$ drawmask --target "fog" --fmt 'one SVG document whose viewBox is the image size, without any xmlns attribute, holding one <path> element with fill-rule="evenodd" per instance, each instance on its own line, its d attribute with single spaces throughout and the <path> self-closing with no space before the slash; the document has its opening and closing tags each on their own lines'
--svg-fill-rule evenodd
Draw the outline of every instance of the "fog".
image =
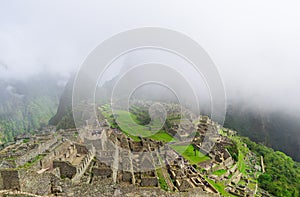
<svg viewBox="0 0 300 197">
<path fill-rule="evenodd" d="M 233 0 L 205 1 L 194 0 L 188 1 L 164 0 L 166 1 L 157 0 L 147 1 L 143 0 L 121 1 L 38 1 L 12 1 L 0 1 L 0 79 L 8 80 L 12 79 L 29 80 L 31 76 L 41 73 L 50 73 L 68 78 L 72 72 L 76 72 L 89 53 L 104 40 L 117 33 L 133 28 L 148 26 L 162 27 L 172 29 L 183 33 L 195 40 L 205 49 L 215 63 L 224 82 L 228 101 L 245 100 L 254 107 L 260 107 L 272 110 L 287 110 L 287 112 L 300 112 L 300 93 L 299 89 L 300 77 L 300 25 L 299 1 L 278 1 L 274 0 L 256 1 L 252 0 L 248 1 Z"/>
</svg>

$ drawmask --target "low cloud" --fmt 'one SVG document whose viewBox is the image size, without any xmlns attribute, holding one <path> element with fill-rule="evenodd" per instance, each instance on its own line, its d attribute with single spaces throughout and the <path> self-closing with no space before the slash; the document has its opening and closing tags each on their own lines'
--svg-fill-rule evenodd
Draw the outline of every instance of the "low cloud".
<svg viewBox="0 0 300 197">
<path fill-rule="evenodd" d="M 299 1 L 241 1 L 237 0 L 221 1 L 193 1 L 185 2 L 173 0 L 165 1 L 104 1 L 77 2 L 71 1 L 51 1 L 40 3 L 31 0 L 24 2 L 4 1 L 0 2 L 0 79 L 28 79 L 32 76 L 41 73 L 53 73 L 58 75 L 69 76 L 71 72 L 76 72 L 89 53 L 104 40 L 117 33 L 128 29 L 146 26 L 155 26 L 173 29 L 185 33 L 198 42 L 209 54 L 216 64 L 224 81 L 226 91 L 229 101 L 243 100 L 248 105 L 270 109 L 286 110 L 293 113 L 300 111 L 300 93 L 299 89 L 300 79 L 300 46 Z"/>
<path fill-rule="evenodd" d="M 20 99 L 24 97 L 25 96 L 21 94 L 16 91 L 16 88 L 10 85 L 9 84 L 6 88 L 6 91 L 12 96 L 17 98 L 21 98 Z"/>
</svg>

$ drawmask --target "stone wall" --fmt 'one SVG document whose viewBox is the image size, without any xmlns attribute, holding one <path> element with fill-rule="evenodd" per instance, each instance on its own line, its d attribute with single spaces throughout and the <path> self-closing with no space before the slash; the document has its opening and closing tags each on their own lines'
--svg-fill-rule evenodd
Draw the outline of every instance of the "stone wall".
<svg viewBox="0 0 300 197">
<path fill-rule="evenodd" d="M 76 143 L 76 145 L 75 143 L 76 149 L 78 154 L 88 154 L 89 152 L 87 148 L 85 147 L 87 146 L 81 145 Z"/>
<path fill-rule="evenodd" d="M 107 178 L 112 176 L 112 172 L 113 173 L 111 168 L 105 168 L 93 167 L 92 170 L 93 175 L 96 176 L 106 177 Z"/>
<path fill-rule="evenodd" d="M 177 137 L 180 137 L 177 133 L 177 131 L 173 129 L 169 129 L 167 130 L 168 134 L 169 134 L 173 137 L 175 137 L 177 135 Z"/>
<path fill-rule="evenodd" d="M 57 168 L 57 166 L 60 170 L 60 173 L 61 177 L 65 177 L 71 179 L 75 176 L 77 171 L 76 167 L 72 166 L 69 162 L 65 161 L 53 161 L 53 168 Z"/>
<path fill-rule="evenodd" d="M 16 159 L 15 162 L 17 166 L 21 166 L 23 165 L 30 160 L 34 158 L 40 154 L 44 153 L 45 151 L 49 149 L 49 147 L 56 143 L 57 142 L 57 138 L 54 138 L 38 145 L 38 147 L 30 151 L 24 155 Z"/>
<path fill-rule="evenodd" d="M 52 151 L 46 155 L 47 156 L 43 158 L 41 162 L 42 166 L 42 168 L 46 168 L 53 169 L 53 162 L 54 160 L 58 160 L 58 158 L 64 156 L 64 155 L 67 156 L 67 154 L 71 155 L 76 156 L 76 151 L 73 152 L 75 153 L 70 153 L 70 151 L 71 143 L 68 141 L 64 141 L 66 142 L 62 143 L 59 145 Z M 75 149 L 75 146 L 74 147 Z"/>
<path fill-rule="evenodd" d="M 141 180 L 141 186 L 146 187 L 157 187 L 158 185 L 158 178 L 156 177 L 142 177 Z"/>
<path fill-rule="evenodd" d="M 16 170 L 6 169 L 8 170 L 0 170 L 0 189 L 2 190 L 11 189 L 15 189 L 20 190 L 19 176 L 19 172 Z"/>
<path fill-rule="evenodd" d="M 83 145 L 82 145 L 75 143 L 74 144 L 69 141 L 66 141 L 58 147 L 53 151 L 53 154 L 50 154 L 47 159 L 43 160 L 43 166 L 45 167 L 50 164 L 52 159 L 53 160 L 53 164 L 50 168 L 52 169 L 57 168 L 59 168 L 61 177 L 65 177 L 71 179 L 73 180 L 71 181 L 78 181 L 80 178 L 84 173 L 95 155 L 95 150 L 93 147 L 90 151 Z M 76 158 L 78 154 L 82 156 L 84 156 L 80 162 L 79 164 L 74 165 L 73 166 L 71 162 Z"/>
<path fill-rule="evenodd" d="M 120 182 L 123 181 L 121 182 L 133 183 L 134 177 L 132 176 L 134 176 L 132 172 L 128 172 L 124 171 L 124 173 L 123 171 L 121 175 L 123 176 L 120 176 L 120 178 L 119 182 Z"/>
<path fill-rule="evenodd" d="M 41 168 L 45 169 L 49 168 L 47 169 L 53 169 L 53 164 L 54 156 L 52 154 L 48 154 L 50 155 L 44 156 L 46 157 L 42 159 L 41 162 Z"/>
<path fill-rule="evenodd" d="M 219 163 L 221 164 L 214 166 L 214 167 L 209 169 L 207 172 L 210 173 L 214 173 L 212 172 L 217 171 L 222 169 L 226 169 L 226 168 L 223 163 Z"/>
<path fill-rule="evenodd" d="M 230 168 L 234 163 L 234 159 L 233 161 L 232 157 L 227 158 L 224 162 L 224 166 L 227 168 Z"/>
<path fill-rule="evenodd" d="M 141 186 L 144 187 L 157 187 L 158 185 L 158 179 L 156 174 L 155 171 L 149 171 L 147 172 L 143 172 L 145 173 L 141 174 Z"/>
<path fill-rule="evenodd" d="M 91 162 L 95 156 L 95 153 L 96 151 L 94 147 L 90 150 L 86 152 L 88 153 L 87 154 L 76 169 L 76 174 L 72 181 L 76 182 L 80 180 L 81 177 L 87 169 Z"/>
<path fill-rule="evenodd" d="M 27 192 L 39 195 L 46 195 L 50 193 L 51 191 L 51 176 L 54 176 L 47 172 L 46 172 L 39 174 L 37 172 L 33 171 L 28 171 L 24 170 L 19 172 L 20 176 L 20 190 L 24 192 Z"/>
<path fill-rule="evenodd" d="M 23 169 L 19 170 L 4 169 L 6 170 L 0 170 L 0 190 L 17 190 L 19 191 L 32 193 L 38 195 L 48 195 L 51 191 L 51 177 L 55 175 L 50 174 L 52 173 L 46 172 L 38 174 L 36 171 Z"/>
</svg>

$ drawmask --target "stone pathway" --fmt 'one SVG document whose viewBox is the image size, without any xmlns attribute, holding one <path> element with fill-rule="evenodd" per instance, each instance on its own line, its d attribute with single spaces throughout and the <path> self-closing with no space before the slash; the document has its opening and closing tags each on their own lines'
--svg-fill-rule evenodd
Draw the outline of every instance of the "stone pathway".
<svg viewBox="0 0 300 197">
<path fill-rule="evenodd" d="M 24 195 L 34 197 L 43 197 L 38 195 L 37 195 L 26 192 L 17 191 L 7 190 L 2 190 L 1 189 L 0 194 L 11 195 Z"/>
</svg>

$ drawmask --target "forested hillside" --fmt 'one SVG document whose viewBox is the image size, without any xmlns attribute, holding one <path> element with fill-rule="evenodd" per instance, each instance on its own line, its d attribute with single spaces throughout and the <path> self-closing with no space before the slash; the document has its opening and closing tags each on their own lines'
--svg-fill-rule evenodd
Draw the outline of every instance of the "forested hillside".
<svg viewBox="0 0 300 197">
<path fill-rule="evenodd" d="M 17 81 L 13 80 L 5 81 L 4 80 L 0 81 L 0 127 L 1 135 L 0 137 L 1 143 L 12 141 L 15 136 L 20 134 L 33 132 L 35 130 L 47 125 L 50 118 L 55 114 L 58 104 L 58 99 L 62 91 L 62 86 L 58 85 L 58 80 L 56 77 L 46 76 L 37 76 L 24 81 Z"/>
<path fill-rule="evenodd" d="M 279 151 L 275 151 L 263 145 L 259 144 L 253 142 L 247 138 L 242 138 L 245 144 L 246 143 L 250 150 L 259 155 L 263 156 L 265 165 L 266 172 L 258 177 L 258 181 L 260 187 L 266 190 L 272 194 L 276 196 L 285 197 L 298 197 L 300 194 L 300 163 L 293 161 L 291 157 L 289 157 L 285 154 Z"/>
<path fill-rule="evenodd" d="M 286 112 L 280 111 L 275 111 L 265 110 L 258 108 L 252 108 L 246 103 L 238 102 L 233 104 L 228 107 L 227 112 L 226 118 L 224 126 L 238 131 L 241 136 L 245 136 L 249 137 L 253 141 L 263 144 L 276 150 L 281 151 L 292 157 L 295 161 L 300 161 L 300 156 L 299 152 L 300 148 L 300 137 L 299 133 L 300 129 L 299 115 L 297 118 L 296 114 L 290 114 Z"/>
</svg>

